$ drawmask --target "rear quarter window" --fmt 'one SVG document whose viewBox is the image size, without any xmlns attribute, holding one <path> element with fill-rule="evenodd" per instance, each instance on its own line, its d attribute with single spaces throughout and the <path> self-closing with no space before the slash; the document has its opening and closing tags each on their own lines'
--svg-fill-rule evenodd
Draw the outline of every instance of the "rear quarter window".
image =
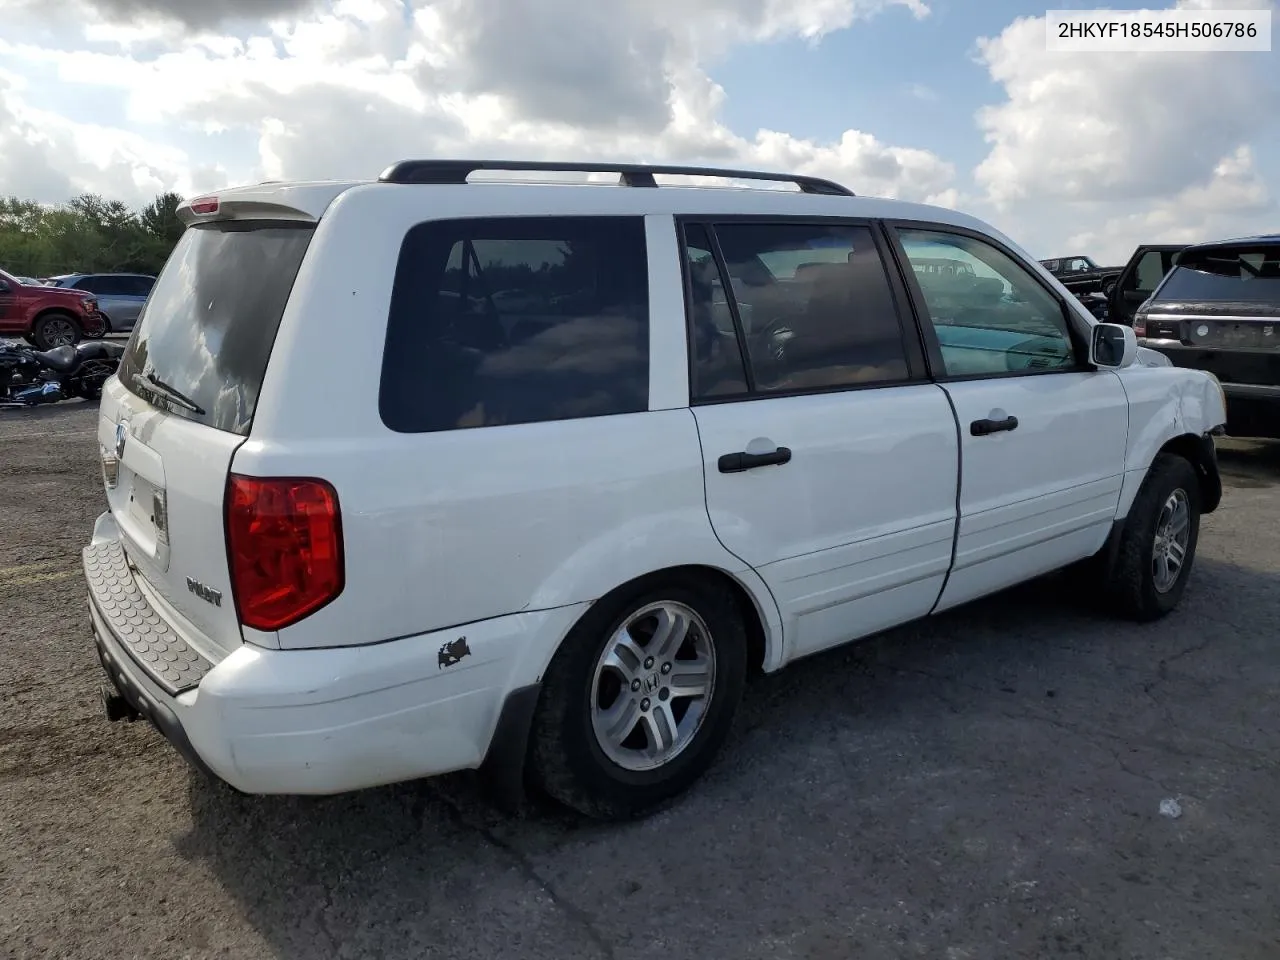
<svg viewBox="0 0 1280 960">
<path fill-rule="evenodd" d="M 649 368 L 648 275 L 643 217 L 520 217 L 432 221 L 411 228 L 403 243 L 394 282 L 380 388 L 380 412 L 385 425 L 398 432 L 419 433 L 633 413 L 647 410 Z"/>
</svg>

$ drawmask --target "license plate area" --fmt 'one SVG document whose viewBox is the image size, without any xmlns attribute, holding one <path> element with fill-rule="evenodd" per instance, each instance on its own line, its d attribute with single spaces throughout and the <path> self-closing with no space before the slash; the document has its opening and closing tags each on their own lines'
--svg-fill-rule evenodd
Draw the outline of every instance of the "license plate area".
<svg viewBox="0 0 1280 960">
<path fill-rule="evenodd" d="M 164 493 L 144 478 L 134 476 L 130 484 L 128 510 L 130 518 L 144 538 L 156 545 L 165 539 L 167 527 Z"/>
<path fill-rule="evenodd" d="M 1234 321 L 1192 320 L 1184 321 L 1184 341 L 1195 346 L 1217 347 L 1229 349 L 1246 349 L 1263 350 L 1280 348 L 1280 320 L 1270 320 L 1263 321 Z"/>
<path fill-rule="evenodd" d="M 130 434 L 116 458 L 113 451 L 105 451 L 104 480 L 116 480 L 106 484 L 108 500 L 117 523 L 124 535 L 130 558 L 154 574 L 167 572 L 169 561 L 169 530 L 165 472 L 159 455 Z"/>
</svg>

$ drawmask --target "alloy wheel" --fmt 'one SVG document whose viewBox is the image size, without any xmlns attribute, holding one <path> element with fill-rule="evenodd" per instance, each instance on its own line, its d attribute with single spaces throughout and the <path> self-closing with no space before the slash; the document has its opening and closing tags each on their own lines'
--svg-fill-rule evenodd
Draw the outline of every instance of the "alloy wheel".
<svg viewBox="0 0 1280 960">
<path fill-rule="evenodd" d="M 690 744 L 701 726 L 714 691 L 716 659 L 714 642 L 704 620 L 691 607 L 672 601 L 663 601 L 646 605 L 630 614 L 609 640 L 597 662 L 591 686 L 591 722 L 598 746 L 609 760 L 628 771 L 650 770 L 670 762 Z"/>
</svg>

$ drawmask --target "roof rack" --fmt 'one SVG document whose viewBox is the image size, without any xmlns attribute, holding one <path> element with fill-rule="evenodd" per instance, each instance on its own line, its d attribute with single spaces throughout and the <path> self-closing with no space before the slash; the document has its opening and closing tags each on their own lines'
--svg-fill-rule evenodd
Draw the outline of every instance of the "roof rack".
<svg viewBox="0 0 1280 960">
<path fill-rule="evenodd" d="M 654 175 L 697 176 L 795 183 L 803 193 L 838 196 L 854 196 L 853 192 L 833 181 L 808 176 L 773 172 L 688 166 L 615 163 L 481 160 L 402 160 L 388 167 L 379 177 L 379 182 L 401 184 L 466 184 L 471 173 L 484 170 L 601 173 L 618 173 L 623 186 L 653 188 L 658 186 Z"/>
</svg>

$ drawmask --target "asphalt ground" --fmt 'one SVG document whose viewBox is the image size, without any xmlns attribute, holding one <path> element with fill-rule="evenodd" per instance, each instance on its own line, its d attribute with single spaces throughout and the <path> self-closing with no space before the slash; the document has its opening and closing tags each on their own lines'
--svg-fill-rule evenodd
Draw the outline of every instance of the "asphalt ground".
<svg viewBox="0 0 1280 960">
<path fill-rule="evenodd" d="M 31 411 L 0 411 L 0 957 L 121 958 L 719 958 L 917 958 L 1231 958 L 1280 957 L 1280 766 L 1280 446 L 1226 441 L 1220 454 L 1228 485 L 1221 511 L 1205 519 L 1195 572 L 1182 608 L 1159 624 L 1138 627 L 1106 619 L 1052 578 L 788 668 L 749 690 L 734 737 L 710 774 L 683 800 L 645 821 L 618 827 L 585 822 L 543 802 L 514 817 L 495 810 L 467 774 L 324 799 L 244 797 L 199 778 L 147 724 L 109 724 L 102 718 L 77 556 L 103 503 L 94 456 L 92 408 L 71 402 Z M 1180 816 L 1161 815 L 1163 800 L 1176 800 Z"/>
</svg>

